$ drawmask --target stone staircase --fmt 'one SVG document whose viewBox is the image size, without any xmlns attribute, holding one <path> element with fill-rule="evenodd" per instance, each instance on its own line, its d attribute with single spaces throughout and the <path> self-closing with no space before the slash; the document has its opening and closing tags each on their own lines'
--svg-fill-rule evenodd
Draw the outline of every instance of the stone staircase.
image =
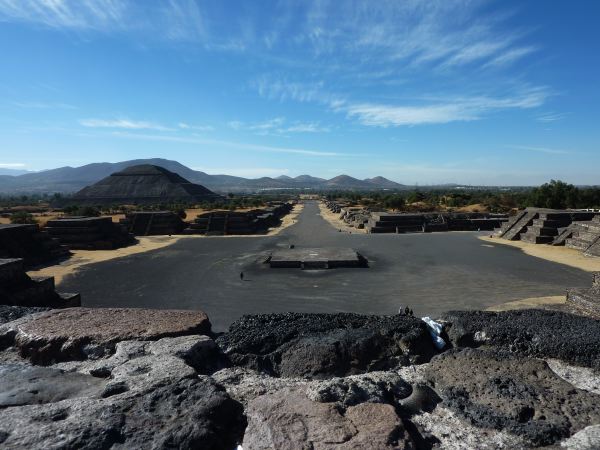
<svg viewBox="0 0 600 450">
<path fill-rule="evenodd" d="M 532 224 L 528 226 L 526 231 L 519 236 L 522 241 L 537 244 L 544 244 L 553 243 L 556 237 L 573 222 L 572 221 L 570 213 L 539 213 L 537 219 L 533 219 Z"/>
<path fill-rule="evenodd" d="M 591 221 L 581 222 L 576 223 L 573 230 L 572 237 L 567 239 L 565 245 L 570 248 L 581 250 L 585 254 L 591 256 L 600 256 L 600 215 L 596 215 Z"/>
<path fill-rule="evenodd" d="M 539 213 L 537 210 L 533 210 L 528 208 L 520 212 L 508 221 L 503 224 L 496 233 L 498 237 L 509 240 L 520 240 L 522 233 L 526 232 L 528 226 L 533 225 L 533 220 L 537 218 Z"/>
</svg>

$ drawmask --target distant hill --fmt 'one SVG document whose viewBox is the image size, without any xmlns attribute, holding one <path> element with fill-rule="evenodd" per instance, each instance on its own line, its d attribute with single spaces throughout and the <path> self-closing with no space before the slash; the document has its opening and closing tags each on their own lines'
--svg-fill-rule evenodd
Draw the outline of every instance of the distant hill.
<svg viewBox="0 0 600 450">
<path fill-rule="evenodd" d="M 158 158 L 132 160 L 115 163 L 94 163 L 78 167 L 65 167 L 37 172 L 30 172 L 19 175 L 4 175 L 0 172 L 0 193 L 7 194 L 30 193 L 53 193 L 57 192 L 68 193 L 76 192 L 114 173 L 131 166 L 147 164 L 159 166 L 177 174 L 190 181 L 205 186 L 211 190 L 219 192 L 254 192 L 263 190 L 296 189 L 334 190 L 338 189 L 355 190 L 402 189 L 406 187 L 382 177 L 361 180 L 345 175 L 341 175 L 328 180 L 304 174 L 294 178 L 285 175 L 274 178 L 266 177 L 251 179 L 227 175 L 211 175 L 204 172 L 191 169 L 176 161 Z"/>
<path fill-rule="evenodd" d="M 30 171 L 20 169 L 0 168 L 0 175 L 16 176 L 28 173 Z"/>
</svg>

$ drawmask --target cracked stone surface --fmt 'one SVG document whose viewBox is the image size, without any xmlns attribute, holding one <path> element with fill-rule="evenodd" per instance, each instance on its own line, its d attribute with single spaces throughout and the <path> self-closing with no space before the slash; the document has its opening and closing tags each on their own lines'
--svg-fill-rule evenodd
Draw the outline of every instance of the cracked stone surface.
<svg viewBox="0 0 600 450">
<path fill-rule="evenodd" d="M 116 353 L 107 359 L 65 362 L 51 367 L 28 367 L 40 375 L 39 384 L 54 383 L 60 386 L 72 385 L 71 391 L 46 392 L 40 391 L 37 398 L 29 399 L 27 403 L 39 403 L 42 398 L 46 403 L 7 407 L 3 410 L 0 425 L 0 447 L 5 448 L 112 448 L 116 449 L 183 448 L 231 449 L 241 442 L 246 423 L 242 405 L 229 397 L 225 390 L 209 376 L 199 374 L 187 361 L 200 369 L 212 366 L 215 354 L 219 351 L 212 340 L 206 336 L 183 336 L 153 341 L 125 341 L 116 343 Z M 0 387 L 0 393 L 8 386 L 3 383 Z M 84 389 L 86 383 L 91 383 L 93 388 Z M 201 362 L 206 358 L 206 367 Z"/>
<path fill-rule="evenodd" d="M 54 310 L 36 315 L 27 316 L 0 326 L 0 343 L 5 347 L 12 345 L 18 348 L 21 354 L 37 364 L 47 364 L 57 361 L 64 361 L 76 359 L 99 358 L 113 353 L 116 342 L 128 340 L 155 340 L 166 337 L 195 334 L 210 334 L 210 323 L 205 313 L 199 311 L 160 310 L 117 308 L 70 308 L 61 310 Z"/>
<path fill-rule="evenodd" d="M 582 429 L 587 425 L 600 422 L 600 396 L 576 388 L 556 375 L 543 360 L 517 357 L 503 352 L 475 349 L 460 349 L 449 351 L 434 358 L 427 368 L 426 377 L 442 398 L 445 405 L 472 424 L 480 427 L 506 431 L 518 436 L 534 446 L 550 445 Z"/>
<path fill-rule="evenodd" d="M 336 403 L 321 403 L 312 401 L 302 392 L 291 389 L 284 389 L 275 393 L 259 396 L 250 402 L 247 409 L 248 425 L 244 438 L 243 447 L 253 449 L 392 449 L 414 448 L 414 443 L 394 409 L 391 405 L 376 403 L 365 403 L 349 407 L 343 412 Z"/>
</svg>

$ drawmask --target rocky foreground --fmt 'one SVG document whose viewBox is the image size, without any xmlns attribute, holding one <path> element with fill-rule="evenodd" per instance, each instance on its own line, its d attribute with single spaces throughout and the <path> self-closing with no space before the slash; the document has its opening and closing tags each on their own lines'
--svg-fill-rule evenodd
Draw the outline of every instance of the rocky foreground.
<svg viewBox="0 0 600 450">
<path fill-rule="evenodd" d="M 363 316 L 352 314 L 278 314 L 247 316 L 232 324 L 227 334 L 213 335 L 208 317 L 203 312 L 78 308 L 52 310 L 0 306 L 0 384 L 0 448 L 82 448 L 147 449 L 152 448 L 253 449 L 286 449 L 553 448 L 591 449 L 600 447 L 600 321 L 556 311 L 529 310 L 506 312 L 451 312 L 443 316 L 445 349 L 437 350 L 426 322 L 410 316 Z"/>
</svg>

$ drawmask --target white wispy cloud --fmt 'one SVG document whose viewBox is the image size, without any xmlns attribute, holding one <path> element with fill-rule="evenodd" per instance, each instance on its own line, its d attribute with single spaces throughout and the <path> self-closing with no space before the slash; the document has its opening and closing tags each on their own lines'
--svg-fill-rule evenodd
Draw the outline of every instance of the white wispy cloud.
<svg viewBox="0 0 600 450">
<path fill-rule="evenodd" d="M 500 54 L 494 58 L 484 65 L 484 67 L 497 67 L 509 65 L 522 58 L 538 50 L 535 46 L 527 46 L 526 47 L 514 48 Z"/>
<path fill-rule="evenodd" d="M 487 97 L 483 96 L 465 97 L 447 99 L 442 102 L 438 101 L 427 104 L 415 105 L 398 105 L 367 103 L 350 103 L 338 102 L 330 106 L 335 111 L 344 111 L 350 118 L 355 118 L 364 125 L 381 127 L 421 125 L 432 124 L 441 124 L 460 121 L 468 121 L 477 120 L 492 112 L 509 109 L 528 109 L 540 106 L 550 94 L 545 89 L 535 88 L 523 92 L 519 95 L 500 97 Z"/>
<path fill-rule="evenodd" d="M 76 106 L 64 103 L 57 103 L 33 101 L 19 101 L 11 103 L 19 108 L 34 109 L 77 109 Z"/>
<path fill-rule="evenodd" d="M 573 151 L 563 149 L 559 149 L 543 147 L 528 146 L 518 145 L 509 145 L 505 147 L 513 149 L 522 150 L 540 153 L 560 155 L 565 154 L 571 154 Z"/>
<path fill-rule="evenodd" d="M 247 123 L 240 121 L 231 121 L 227 123 L 229 127 L 237 131 L 241 130 L 253 132 L 254 134 L 261 135 L 282 135 L 294 133 L 322 133 L 330 131 L 329 127 L 323 126 L 316 122 L 287 121 L 284 117 L 277 117 L 262 122 L 254 123 Z"/>
<path fill-rule="evenodd" d="M 181 129 L 184 130 L 188 130 L 204 132 L 213 131 L 214 127 L 210 125 L 199 125 L 189 124 L 184 122 L 180 122 L 177 126 Z"/>
<path fill-rule="evenodd" d="M 112 29 L 116 27 L 121 27 L 124 22 L 129 5 L 128 1 L 111 0 L 4 0 L 0 0 L 0 18 L 39 23 L 54 28 L 87 29 Z"/>
<path fill-rule="evenodd" d="M 541 115 L 536 118 L 537 121 L 545 123 L 554 122 L 564 119 L 569 114 L 567 113 L 546 113 Z"/>
<path fill-rule="evenodd" d="M 144 121 L 138 121 L 126 119 L 105 120 L 103 119 L 82 119 L 78 121 L 83 127 L 98 128 L 129 129 L 130 130 L 146 130 L 167 131 L 171 131 L 174 129 L 156 123 Z"/>
<path fill-rule="evenodd" d="M 22 163 L 0 163 L 0 167 L 3 168 L 22 168 L 26 167 L 26 164 Z"/>
<path fill-rule="evenodd" d="M 345 153 L 307 149 L 286 147 L 282 147 L 262 145 L 203 138 L 166 135 L 121 132 L 117 131 L 110 134 L 113 136 L 134 139 L 154 141 L 175 142 L 190 144 L 213 146 L 220 146 L 234 149 L 273 153 L 280 153 L 319 157 L 337 157 L 360 156 L 362 155 L 353 155 Z"/>
</svg>

